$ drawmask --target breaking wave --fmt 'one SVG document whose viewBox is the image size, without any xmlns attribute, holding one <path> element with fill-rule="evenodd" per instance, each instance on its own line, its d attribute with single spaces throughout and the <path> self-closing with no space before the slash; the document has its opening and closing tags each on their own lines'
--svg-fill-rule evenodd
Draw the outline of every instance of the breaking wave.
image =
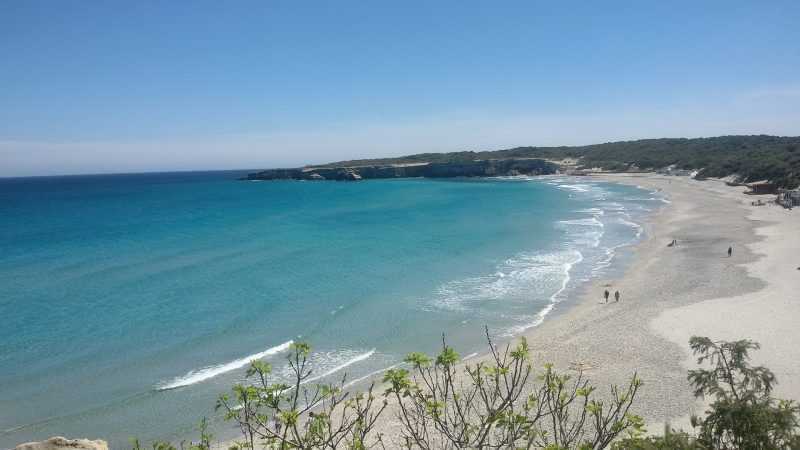
<svg viewBox="0 0 800 450">
<path fill-rule="evenodd" d="M 592 226 L 603 228 L 604 224 L 594 216 L 590 218 L 581 219 L 565 220 L 558 221 L 560 224 L 569 225 Z"/>
<path fill-rule="evenodd" d="M 303 381 L 303 384 L 319 380 L 334 374 L 352 365 L 365 360 L 369 358 L 375 354 L 376 350 L 374 348 L 366 352 L 361 353 L 351 350 L 343 350 L 335 352 L 331 352 L 323 353 L 320 359 L 315 360 L 312 356 L 311 365 L 325 372 L 309 378 Z"/>
<path fill-rule="evenodd" d="M 564 275 L 560 286 L 549 298 L 549 303 L 536 314 L 532 322 L 512 327 L 508 330 L 507 335 L 516 335 L 526 330 L 540 325 L 548 314 L 552 311 L 557 303 L 563 300 L 561 296 L 567 288 L 571 279 L 571 271 L 573 266 L 583 261 L 583 254 L 575 250 L 573 254 L 574 260 L 563 263 L 561 267 Z"/>
<path fill-rule="evenodd" d="M 269 348 L 261 352 L 257 353 L 223 364 L 212 366 L 189 372 L 185 375 L 174 379 L 157 387 L 158 390 L 169 390 L 192 385 L 198 383 L 208 380 L 222 374 L 244 367 L 254 360 L 258 360 L 288 350 L 294 341 L 290 340 L 277 346 Z"/>
<path fill-rule="evenodd" d="M 619 221 L 623 224 L 632 228 L 636 230 L 636 234 L 635 238 L 638 239 L 641 235 L 643 233 L 643 229 L 642 225 L 623 218 L 620 218 Z"/>
<path fill-rule="evenodd" d="M 538 291 L 554 285 L 560 285 L 563 278 L 568 278 L 568 272 L 574 264 L 583 258 L 578 250 L 566 250 L 561 252 L 520 254 L 503 262 L 493 274 L 448 282 L 438 288 L 432 303 L 435 308 L 453 311 L 468 311 L 481 306 L 487 302 L 503 300 L 509 298 L 527 298 L 531 290 Z"/>
</svg>

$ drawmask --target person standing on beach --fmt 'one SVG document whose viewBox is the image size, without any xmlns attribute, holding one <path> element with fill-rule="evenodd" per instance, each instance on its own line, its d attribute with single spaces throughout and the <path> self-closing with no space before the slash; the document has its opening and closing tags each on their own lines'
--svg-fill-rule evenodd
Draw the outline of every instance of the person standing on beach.
<svg viewBox="0 0 800 450">
<path fill-rule="evenodd" d="M 727 254 L 728 252 L 728 257 L 731 257 L 732 255 L 732 246 L 729 246 L 728 250 Z"/>
<path fill-rule="evenodd" d="M 620 296 L 621 296 L 619 291 L 617 290 L 614 295 L 615 297 L 615 302 L 619 302 Z"/>
<path fill-rule="evenodd" d="M 604 295 L 605 303 L 609 302 L 608 301 L 609 296 L 610 294 L 608 290 L 605 290 Z"/>
</svg>

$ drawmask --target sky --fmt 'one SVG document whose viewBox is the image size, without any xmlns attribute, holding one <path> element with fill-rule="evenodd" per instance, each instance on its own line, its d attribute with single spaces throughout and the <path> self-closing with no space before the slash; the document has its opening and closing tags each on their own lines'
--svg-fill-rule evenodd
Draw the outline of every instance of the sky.
<svg viewBox="0 0 800 450">
<path fill-rule="evenodd" d="M 800 3 L 796 1 L 501 1 L 254 1 L 78 1 L 0 0 L 0 176 L 284 167 L 355 158 L 391 156 L 430 151 L 487 150 L 526 145 L 575 145 L 643 138 L 759 134 L 800 135 Z"/>
</svg>

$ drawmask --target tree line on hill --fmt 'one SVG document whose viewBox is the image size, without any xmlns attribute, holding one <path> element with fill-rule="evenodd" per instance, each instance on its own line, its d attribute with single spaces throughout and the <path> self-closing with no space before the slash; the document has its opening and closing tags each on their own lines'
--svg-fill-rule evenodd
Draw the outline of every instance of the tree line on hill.
<svg viewBox="0 0 800 450">
<path fill-rule="evenodd" d="M 699 170 L 698 177 L 724 177 L 735 175 L 742 182 L 769 180 L 781 187 L 794 188 L 800 186 L 800 137 L 783 137 L 763 135 L 727 136 L 701 138 L 668 138 L 613 142 L 585 146 L 539 147 L 522 147 L 492 151 L 468 151 L 444 153 L 425 153 L 393 158 L 353 160 L 327 164 L 320 167 L 351 167 L 372 165 L 470 161 L 480 159 L 525 158 L 542 158 L 556 160 L 577 159 L 583 168 L 600 168 L 614 171 L 639 170 L 653 170 L 675 165 L 677 169 Z"/>
</svg>

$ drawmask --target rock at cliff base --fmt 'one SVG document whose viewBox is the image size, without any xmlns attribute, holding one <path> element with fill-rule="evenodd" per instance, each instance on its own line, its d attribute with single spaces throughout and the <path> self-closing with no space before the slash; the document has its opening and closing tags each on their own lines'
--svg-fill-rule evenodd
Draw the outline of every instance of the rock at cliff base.
<svg viewBox="0 0 800 450">
<path fill-rule="evenodd" d="M 108 450 L 108 445 L 106 441 L 100 440 L 76 439 L 69 439 L 62 437 L 53 437 L 44 441 L 26 443 L 18 445 L 14 450 L 64 450 L 68 449 L 81 450 Z"/>
</svg>

